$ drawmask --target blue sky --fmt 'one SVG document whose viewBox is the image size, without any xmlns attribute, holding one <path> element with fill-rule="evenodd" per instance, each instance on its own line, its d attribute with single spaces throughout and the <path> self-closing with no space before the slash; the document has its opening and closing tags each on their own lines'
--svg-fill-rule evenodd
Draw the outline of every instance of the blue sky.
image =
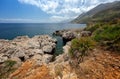
<svg viewBox="0 0 120 79">
<path fill-rule="evenodd" d="M 8 22 L 13 23 L 14 21 L 14 23 L 18 22 L 16 23 L 23 22 L 33 22 L 38 23 L 38 22 L 42 23 L 47 22 L 58 22 L 70 19 L 73 19 L 82 13 L 87 11 L 93 8 L 101 3 L 104 3 L 116 1 L 117 0 L 0 0 L 0 22 Z"/>
</svg>

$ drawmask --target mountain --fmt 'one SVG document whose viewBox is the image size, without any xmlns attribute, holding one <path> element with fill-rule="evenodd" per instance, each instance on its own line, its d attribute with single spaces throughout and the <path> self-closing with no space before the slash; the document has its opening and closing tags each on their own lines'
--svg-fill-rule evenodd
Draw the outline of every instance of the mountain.
<svg viewBox="0 0 120 79">
<path fill-rule="evenodd" d="M 116 20 L 120 19 L 120 1 L 114 1 L 116 2 L 109 3 L 101 4 L 97 6 L 91 10 L 78 16 L 77 18 L 70 22 L 75 23 L 81 23 L 96 22 L 96 21 L 99 22 L 97 21 L 102 22 L 100 21 L 104 22 L 102 21 L 106 22 L 112 19 L 113 20 L 114 19 L 118 19 Z"/>
</svg>

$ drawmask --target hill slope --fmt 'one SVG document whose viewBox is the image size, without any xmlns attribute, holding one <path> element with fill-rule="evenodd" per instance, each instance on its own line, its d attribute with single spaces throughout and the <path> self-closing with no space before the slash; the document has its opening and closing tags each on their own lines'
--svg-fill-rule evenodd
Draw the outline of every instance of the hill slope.
<svg viewBox="0 0 120 79">
<path fill-rule="evenodd" d="M 115 2 L 103 4 L 101 4 L 91 10 L 86 13 L 84 13 L 82 14 L 72 21 L 70 22 L 75 23 L 83 23 L 94 22 L 98 21 L 96 22 L 100 22 L 103 21 L 101 22 L 105 21 L 106 22 L 111 19 L 116 19 L 114 20 L 118 19 L 116 20 L 120 19 L 120 14 L 119 16 L 120 12 L 120 1 L 115 1 Z"/>
</svg>

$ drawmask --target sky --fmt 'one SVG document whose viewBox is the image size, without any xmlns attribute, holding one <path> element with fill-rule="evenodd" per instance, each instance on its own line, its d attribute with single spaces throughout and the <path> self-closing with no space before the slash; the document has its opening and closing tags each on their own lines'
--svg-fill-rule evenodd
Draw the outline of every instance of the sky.
<svg viewBox="0 0 120 79">
<path fill-rule="evenodd" d="M 70 20 L 76 18 L 76 17 L 84 12 L 86 12 L 98 5 L 102 3 L 106 3 L 115 1 L 119 1 L 117 0 L 0 0 L 0 23 L 52 23 L 63 22 L 67 20 Z"/>
</svg>

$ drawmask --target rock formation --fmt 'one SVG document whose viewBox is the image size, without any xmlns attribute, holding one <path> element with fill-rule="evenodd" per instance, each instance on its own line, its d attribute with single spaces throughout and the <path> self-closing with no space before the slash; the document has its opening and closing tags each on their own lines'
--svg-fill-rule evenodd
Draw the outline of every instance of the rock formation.
<svg viewBox="0 0 120 79">
<path fill-rule="evenodd" d="M 7 60 L 10 59 L 12 60 L 17 59 L 17 60 L 19 59 L 21 60 L 17 62 L 27 61 L 25 60 L 29 59 L 35 59 L 39 61 L 41 63 L 48 63 L 50 62 L 52 58 L 52 54 L 54 53 L 54 49 L 56 48 L 56 44 L 57 40 L 47 35 L 42 35 L 38 36 L 40 35 L 36 36 L 38 35 L 35 36 L 31 38 L 30 38 L 27 36 L 19 36 L 12 40 L 7 40 L 1 39 L 0 42 L 0 63 L 2 63 Z"/>
</svg>

